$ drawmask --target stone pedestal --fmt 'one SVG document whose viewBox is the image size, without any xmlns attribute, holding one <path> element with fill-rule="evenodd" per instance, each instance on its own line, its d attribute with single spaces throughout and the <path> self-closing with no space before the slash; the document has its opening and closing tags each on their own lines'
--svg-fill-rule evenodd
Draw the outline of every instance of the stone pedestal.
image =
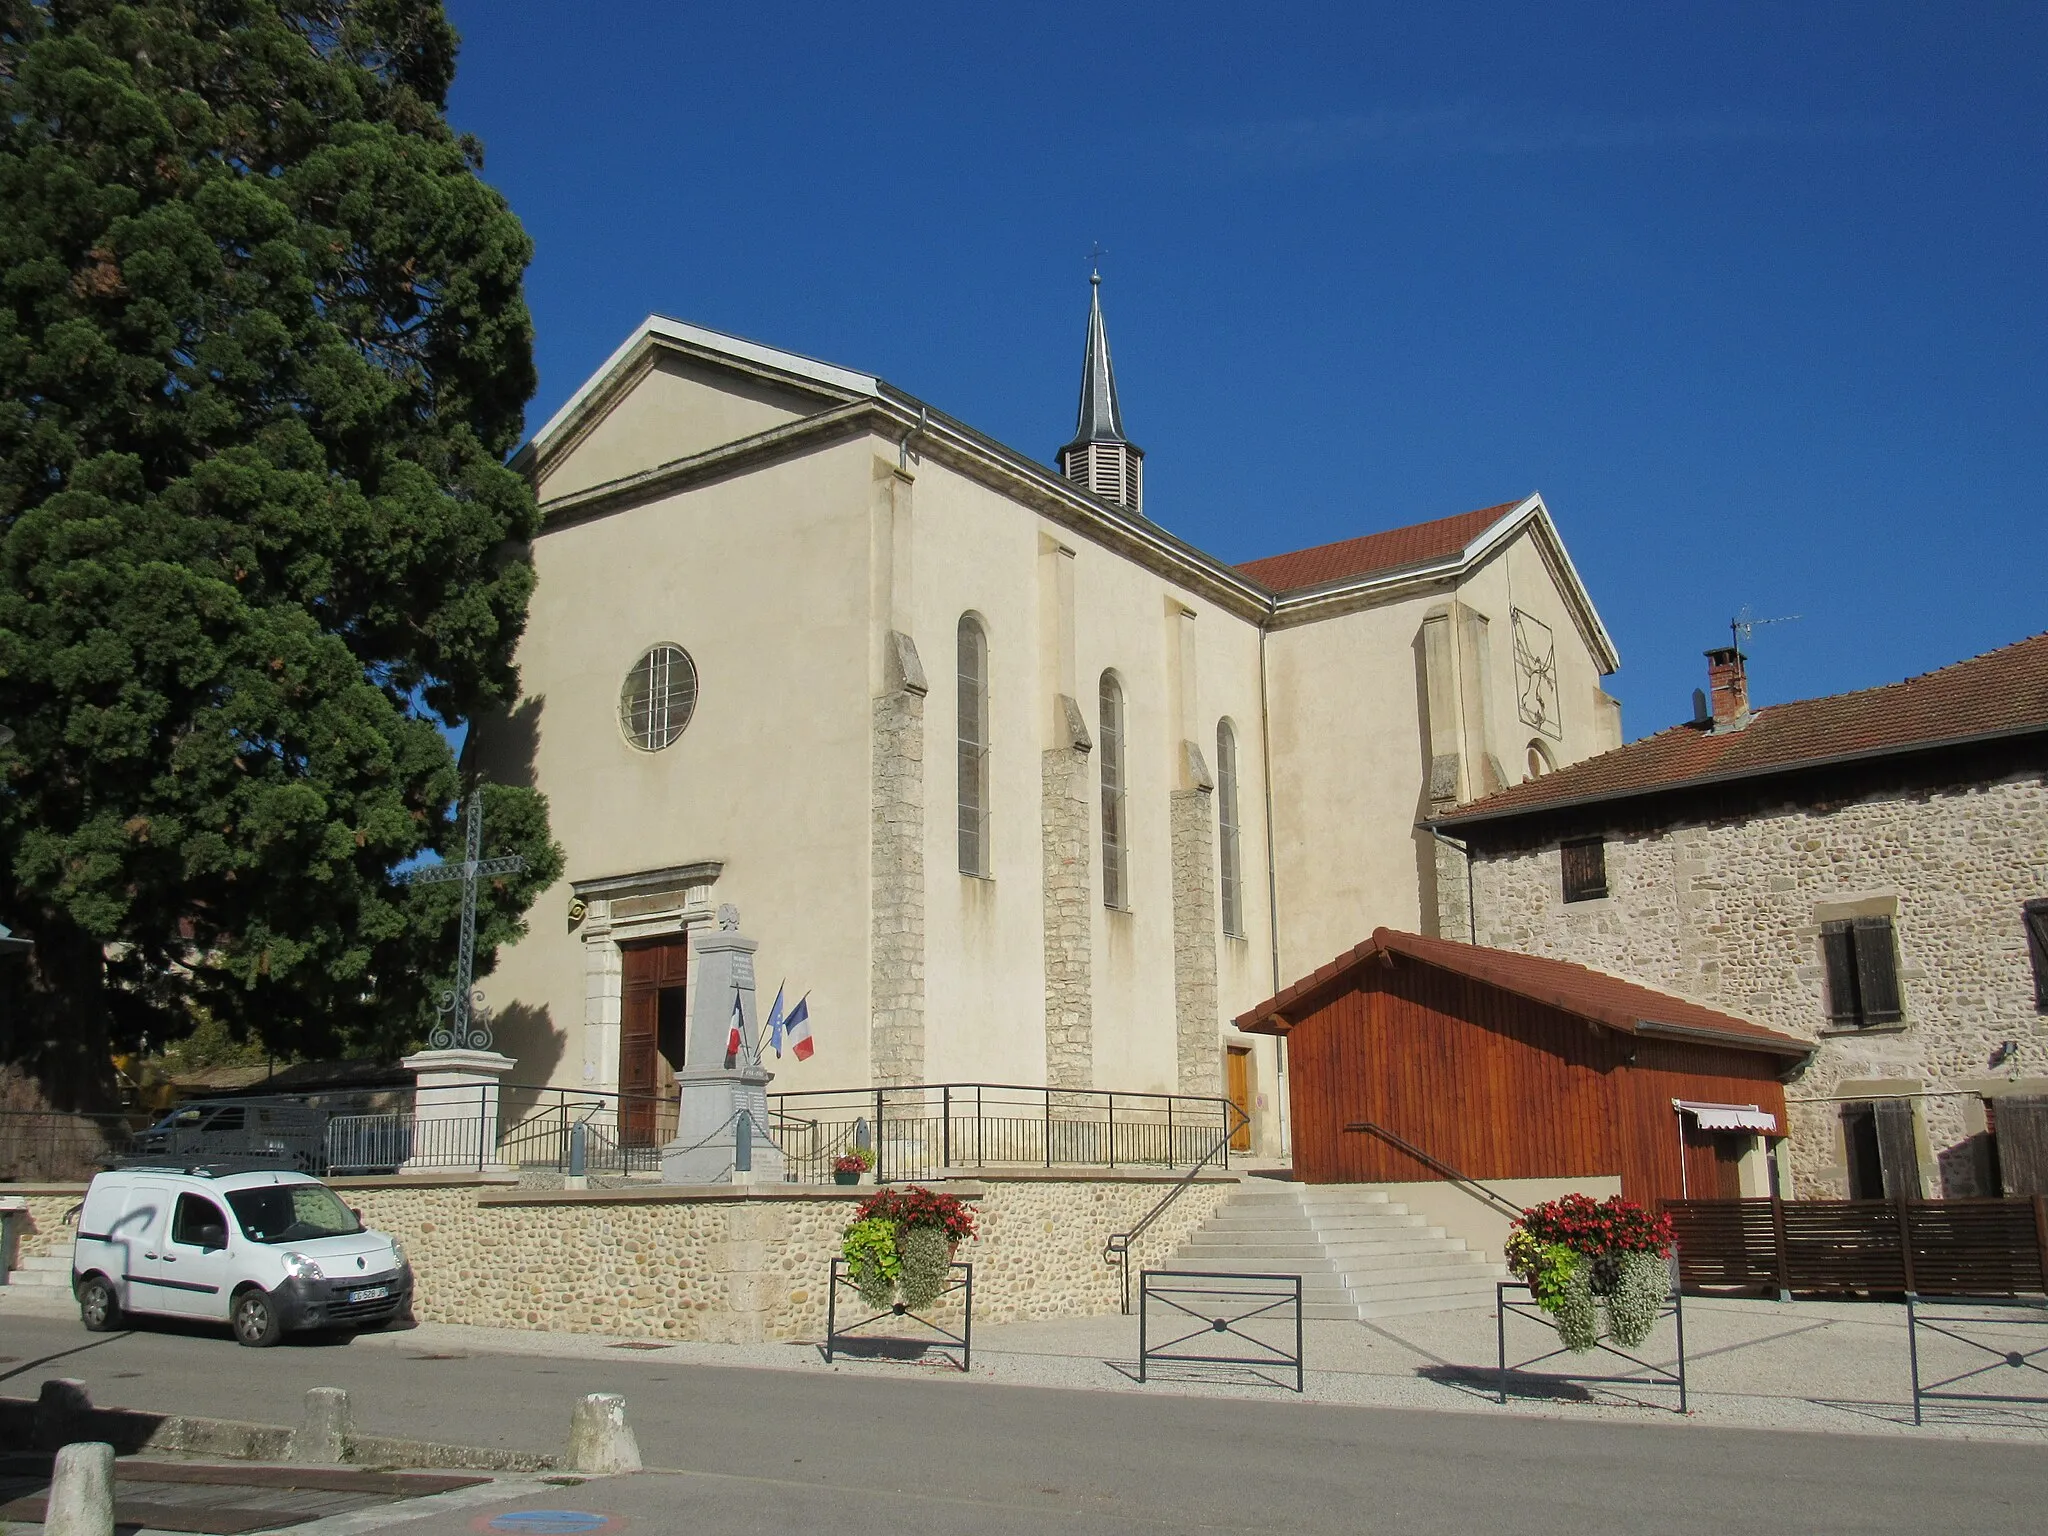
<svg viewBox="0 0 2048 1536">
<path fill-rule="evenodd" d="M 469 1169 L 493 1174 L 510 1171 L 499 1159 L 499 1082 L 516 1066 L 515 1060 L 493 1051 L 450 1049 L 423 1051 L 402 1059 L 401 1064 L 415 1075 L 415 1087 L 410 1155 L 399 1171 L 406 1174 Z"/>
<path fill-rule="evenodd" d="M 774 1076 L 761 1065 L 755 1004 L 754 941 L 739 934 L 736 909 L 721 907 L 719 929 L 695 939 L 695 990 L 686 1041 L 684 1066 L 675 1073 L 680 1097 L 677 1135 L 662 1151 L 662 1179 L 669 1184 L 699 1184 L 732 1182 L 781 1183 L 786 1169 L 780 1150 L 769 1138 L 765 1088 Z M 743 1110 L 750 1120 L 751 1171 L 736 1169 L 736 1117 Z M 740 1019 L 740 1050 L 732 1056 L 727 1054 L 736 1009 Z"/>
</svg>

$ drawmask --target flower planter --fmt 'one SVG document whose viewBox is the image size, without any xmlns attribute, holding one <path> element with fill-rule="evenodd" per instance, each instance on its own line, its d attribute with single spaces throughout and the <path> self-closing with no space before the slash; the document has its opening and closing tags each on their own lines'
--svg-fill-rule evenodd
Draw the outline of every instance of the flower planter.
<svg viewBox="0 0 2048 1536">
<path fill-rule="evenodd" d="M 863 1176 L 860 1172 L 841 1172 L 835 1171 L 833 1177 L 835 1185 L 842 1186 L 856 1186 L 860 1184 Z"/>
</svg>

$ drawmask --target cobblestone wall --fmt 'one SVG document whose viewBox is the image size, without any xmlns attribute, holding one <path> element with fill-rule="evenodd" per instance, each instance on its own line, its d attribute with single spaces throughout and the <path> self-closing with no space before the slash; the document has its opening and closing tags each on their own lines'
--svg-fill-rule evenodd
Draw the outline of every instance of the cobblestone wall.
<svg viewBox="0 0 2048 1536">
<path fill-rule="evenodd" d="M 1481 943 L 1563 958 L 1630 978 L 1817 1041 L 1819 1052 L 1800 1079 L 1789 1086 L 1792 1166 L 1799 1195 L 1847 1192 L 1836 1095 L 1883 1083 L 1919 1093 L 1928 1193 L 1983 1194 L 1980 1160 L 1967 1143 L 1983 1122 L 1971 1089 L 2015 1071 L 2034 1079 L 2048 1069 L 2048 1020 L 2035 1009 L 2020 903 L 2048 894 L 2048 781 L 2034 777 L 1950 791 L 1888 794 L 1823 809 L 1787 808 L 1736 820 L 1609 837 L 1605 849 L 1609 896 L 1563 904 L 1558 848 L 1479 857 L 1473 870 Z M 1827 1032 L 1819 921 L 1860 905 L 1894 914 L 1906 1018 L 1902 1026 L 1858 1032 Z M 2018 1044 L 2018 1057 L 1993 1068 L 1991 1057 L 2006 1040 Z"/>
<path fill-rule="evenodd" d="M 1178 1092 L 1212 1097 L 1221 1094 L 1221 1021 L 1218 1007 L 1214 797 L 1208 789 L 1176 790 L 1171 797 L 1171 820 Z"/>
<path fill-rule="evenodd" d="M 1065 745 L 1042 753 L 1042 820 L 1045 1018 L 1047 1086 L 1084 1089 L 1093 1087 L 1092 944 L 1091 927 L 1094 905 L 1090 858 L 1089 753 L 1085 748 Z"/>
<path fill-rule="evenodd" d="M 878 1085 L 924 1082 L 925 1039 L 924 722 L 925 682 L 908 637 L 894 636 L 898 670 L 892 690 L 873 701 L 871 867 L 871 1080 Z"/>
<path fill-rule="evenodd" d="M 414 1187 L 383 1182 L 341 1186 L 369 1223 L 404 1241 L 416 1273 L 416 1313 L 420 1320 L 729 1342 L 823 1337 L 829 1265 L 855 1202 L 822 1192 L 815 1197 L 608 1199 L 472 1185 Z M 1104 1238 L 1135 1223 L 1170 1187 L 1164 1180 L 1033 1178 L 968 1184 L 981 1232 L 959 1255 L 975 1264 L 977 1323 L 1115 1312 L 1120 1303 L 1120 1271 L 1101 1260 Z M 1234 1183 L 1220 1180 L 1193 1184 L 1133 1251 L 1132 1272 L 1163 1259 L 1213 1212 Z"/>
<path fill-rule="evenodd" d="M 76 1230 L 75 1223 L 65 1222 L 65 1213 L 83 1201 L 86 1185 L 73 1186 L 42 1186 L 10 1187 L 0 1184 L 0 1195 L 21 1198 L 28 1208 L 28 1219 L 20 1234 L 18 1258 L 41 1257 L 56 1253 L 67 1253 Z"/>
</svg>

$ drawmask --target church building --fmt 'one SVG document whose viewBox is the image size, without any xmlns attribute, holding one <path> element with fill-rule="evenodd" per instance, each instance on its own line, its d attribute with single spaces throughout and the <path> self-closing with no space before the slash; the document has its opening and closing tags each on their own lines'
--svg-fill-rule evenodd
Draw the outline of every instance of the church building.
<svg viewBox="0 0 2048 1536">
<path fill-rule="evenodd" d="M 872 375 L 661 317 L 649 317 L 520 453 L 543 511 L 517 706 L 476 727 L 471 764 L 487 777 L 543 790 L 568 867 L 488 981 L 498 1037 L 521 1082 L 638 1093 L 661 1089 L 680 1065 L 694 935 L 730 903 L 759 947 L 760 997 L 808 995 L 816 1054 L 776 1061 L 774 1092 L 964 1082 L 1231 1096 L 1250 1112 L 1259 1151 L 1283 1146 L 1280 1043 L 1227 1022 L 1379 927 L 1465 933 L 1465 865 L 1417 824 L 1454 805 L 1620 744 L 1619 708 L 1600 685 L 1619 658 L 1539 495 L 1232 566 L 1170 533 L 1172 509 L 1147 502 L 1143 453 L 1127 434 L 1094 278 L 1075 436 L 1048 467 Z M 659 1134 L 628 1114 L 628 1140 Z"/>
</svg>

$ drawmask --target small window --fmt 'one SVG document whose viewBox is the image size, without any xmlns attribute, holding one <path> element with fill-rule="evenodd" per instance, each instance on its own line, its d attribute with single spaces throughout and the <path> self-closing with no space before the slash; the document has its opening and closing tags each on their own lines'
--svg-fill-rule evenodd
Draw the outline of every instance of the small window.
<svg viewBox="0 0 2048 1536">
<path fill-rule="evenodd" d="M 1128 906 L 1127 871 L 1127 802 L 1124 701 L 1120 684 L 1113 673 L 1104 671 L 1099 684 L 1099 734 L 1098 751 L 1101 788 L 1101 835 L 1104 905 L 1120 910 Z"/>
<path fill-rule="evenodd" d="M 957 636 L 957 784 L 959 870 L 964 875 L 985 876 L 989 873 L 988 829 L 989 763 L 988 689 L 986 636 L 980 625 L 972 615 L 960 619 Z"/>
<path fill-rule="evenodd" d="M 226 1217 L 219 1207 L 203 1197 L 192 1194 L 181 1194 L 178 1199 L 173 1220 L 172 1241 L 178 1244 L 205 1249 L 217 1249 L 226 1247 Z"/>
<path fill-rule="evenodd" d="M 1533 740 L 1528 745 L 1525 756 L 1526 778 L 1533 779 L 1543 777 L 1554 770 L 1555 765 L 1548 748 L 1544 742 Z"/>
<path fill-rule="evenodd" d="M 623 730 L 634 746 L 645 751 L 659 751 L 674 742 L 689 724 L 697 697 L 698 679 L 693 661 L 681 647 L 667 643 L 651 648 L 628 673 L 621 691 L 620 713 Z"/>
<path fill-rule="evenodd" d="M 1219 867 L 1223 930 L 1228 937 L 1244 936 L 1237 754 L 1234 731 L 1228 721 L 1221 721 L 1217 729 L 1216 803 L 1218 822 Z"/>
<path fill-rule="evenodd" d="M 1563 899 L 1567 903 L 1606 897 L 1608 892 L 1604 858 L 1604 839 L 1596 837 L 1565 842 L 1561 846 L 1562 889 Z"/>
<path fill-rule="evenodd" d="M 2048 1012 L 2048 898 L 2026 902 L 2023 912 L 2027 944 L 2034 985 L 2036 1011 Z"/>
<path fill-rule="evenodd" d="M 1897 952 L 1892 919 L 1884 915 L 1828 921 L 1822 924 L 1821 943 L 1826 975 L 1828 1022 L 1834 1028 L 1861 1028 L 1902 1022 L 1903 1015 L 1897 965 Z"/>
</svg>

